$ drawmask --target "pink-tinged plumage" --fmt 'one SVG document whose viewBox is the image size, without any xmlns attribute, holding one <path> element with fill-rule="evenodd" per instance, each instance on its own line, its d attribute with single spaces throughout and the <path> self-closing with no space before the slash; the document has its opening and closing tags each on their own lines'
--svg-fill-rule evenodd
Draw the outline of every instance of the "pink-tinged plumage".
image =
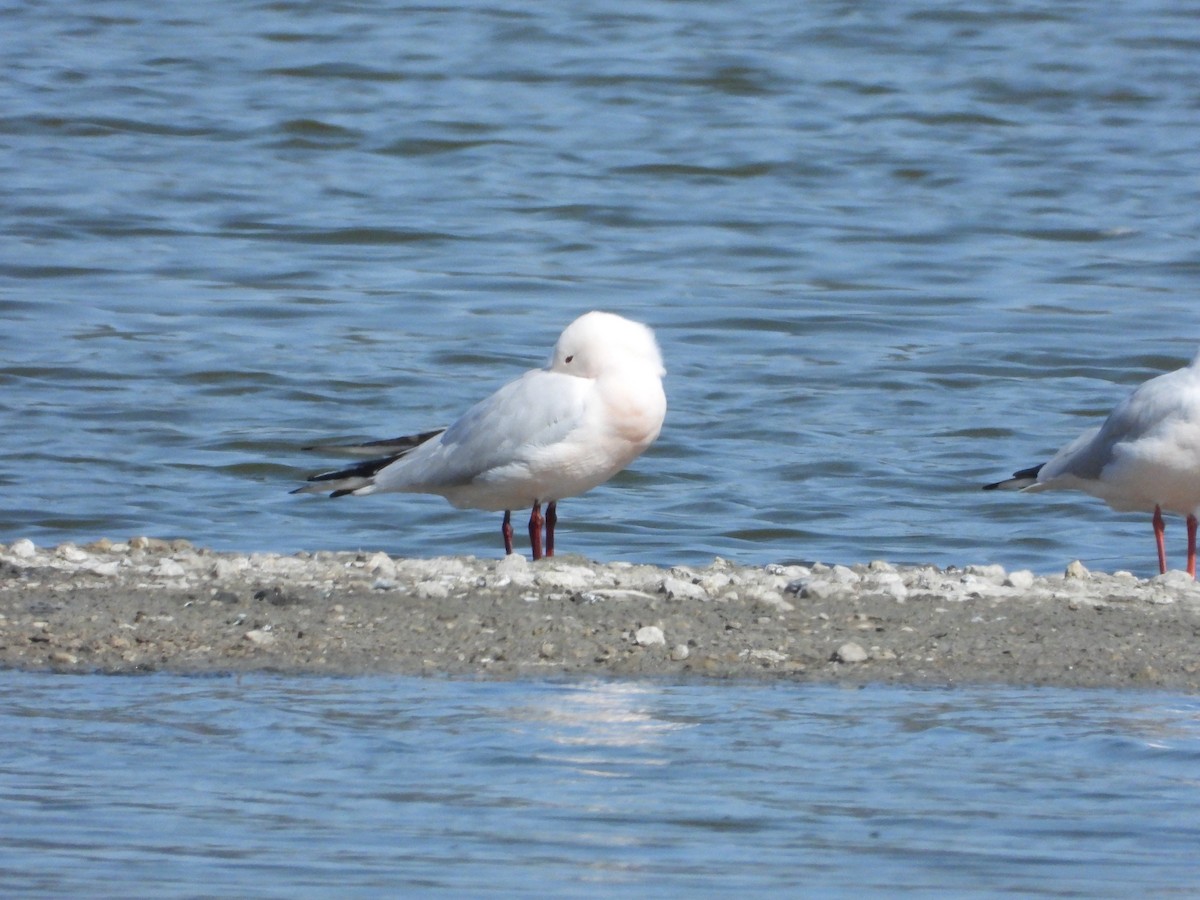
<svg viewBox="0 0 1200 900">
<path fill-rule="evenodd" d="M 331 492 L 331 496 L 395 492 L 439 494 L 455 506 L 506 512 L 502 528 L 507 552 L 512 552 L 510 510 L 531 507 L 530 532 L 534 559 L 542 555 L 540 532 L 545 521 L 547 555 L 552 555 L 557 501 L 583 493 L 610 479 L 645 451 L 659 435 L 667 408 L 662 383 L 665 372 L 657 343 L 649 327 L 610 313 L 590 312 L 573 321 L 560 335 L 548 366 L 525 373 L 471 408 L 447 429 L 351 447 L 319 449 L 358 453 L 381 447 L 383 455 L 351 467 L 314 476 L 297 493 Z M 540 505 L 549 504 L 543 521 Z"/>
</svg>

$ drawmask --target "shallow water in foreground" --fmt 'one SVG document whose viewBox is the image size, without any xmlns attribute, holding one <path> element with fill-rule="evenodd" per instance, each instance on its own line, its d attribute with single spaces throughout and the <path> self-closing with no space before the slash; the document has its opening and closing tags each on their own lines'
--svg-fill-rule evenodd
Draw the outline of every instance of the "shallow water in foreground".
<svg viewBox="0 0 1200 900">
<path fill-rule="evenodd" d="M 0 721 L 7 749 L 0 764 L 0 880 L 9 896 L 373 896 L 427 892 L 602 897 L 620 889 L 665 896 L 802 891 L 809 896 L 926 894 L 1120 897 L 1199 890 L 1200 700 L 1170 694 L 998 688 L 957 690 L 640 682 L 492 683 L 395 678 L 309 679 L 61 676 L 0 672 Z"/>
</svg>

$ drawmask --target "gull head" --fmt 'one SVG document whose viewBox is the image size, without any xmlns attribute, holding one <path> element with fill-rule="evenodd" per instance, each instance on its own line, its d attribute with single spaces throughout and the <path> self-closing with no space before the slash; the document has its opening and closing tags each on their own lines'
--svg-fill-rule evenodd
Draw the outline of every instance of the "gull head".
<svg viewBox="0 0 1200 900">
<path fill-rule="evenodd" d="M 587 378 L 597 378 L 604 374 L 634 369 L 648 370 L 661 379 L 665 374 L 661 353 L 652 330 L 644 325 L 611 313 L 595 311 L 580 316 L 563 331 L 556 343 L 549 367 L 551 371 Z"/>
</svg>

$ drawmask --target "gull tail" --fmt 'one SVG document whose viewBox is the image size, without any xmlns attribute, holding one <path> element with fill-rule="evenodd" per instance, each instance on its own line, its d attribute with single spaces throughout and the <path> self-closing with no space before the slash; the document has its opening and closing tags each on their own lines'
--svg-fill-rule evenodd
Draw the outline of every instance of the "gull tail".
<svg viewBox="0 0 1200 900">
<path fill-rule="evenodd" d="M 1015 472 L 1011 478 L 982 486 L 982 490 L 1022 490 L 1037 483 L 1037 478 L 1044 464 L 1041 464 Z"/>
<path fill-rule="evenodd" d="M 446 429 L 438 429 L 414 435 L 350 445 L 319 445 L 303 448 L 309 450 L 372 457 L 355 465 L 314 475 L 307 479 L 308 483 L 289 493 L 324 493 L 329 490 L 329 496 L 362 495 L 373 493 L 375 489 L 375 476 L 383 469 L 405 456 L 419 446 L 441 434 Z"/>
</svg>

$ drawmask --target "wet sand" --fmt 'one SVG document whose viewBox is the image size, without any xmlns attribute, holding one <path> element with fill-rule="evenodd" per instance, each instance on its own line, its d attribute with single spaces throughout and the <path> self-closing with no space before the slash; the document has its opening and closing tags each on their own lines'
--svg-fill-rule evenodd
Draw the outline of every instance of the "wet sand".
<svg viewBox="0 0 1200 900">
<path fill-rule="evenodd" d="M 1074 563 L 1061 575 L 1042 577 L 989 565 L 944 569 L 886 564 L 739 567 L 718 559 L 704 568 L 598 563 L 570 555 L 532 563 L 522 557 L 402 559 L 375 552 L 280 555 L 216 553 L 179 541 L 136 538 L 127 542 L 41 548 L 24 539 L 0 548 L 0 667 L 69 672 L 146 672 L 215 673 L 262 671 L 348 675 L 380 673 L 501 678 L 642 677 L 771 679 L 855 683 L 1062 685 L 1200 690 L 1200 588 L 1183 572 L 1142 580 L 1125 573 L 1095 574 Z"/>
</svg>

